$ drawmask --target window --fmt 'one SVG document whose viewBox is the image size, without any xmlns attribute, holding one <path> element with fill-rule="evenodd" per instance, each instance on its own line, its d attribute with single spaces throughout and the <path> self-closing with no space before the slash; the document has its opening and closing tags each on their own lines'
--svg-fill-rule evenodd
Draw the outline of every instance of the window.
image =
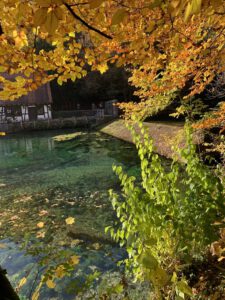
<svg viewBox="0 0 225 300">
<path fill-rule="evenodd" d="M 20 116 L 22 115 L 21 106 L 13 106 L 9 107 L 6 107 L 6 115 L 9 117 L 13 116 L 12 117 Z"/>
<path fill-rule="evenodd" d="M 41 105 L 37 106 L 37 115 L 44 115 L 44 106 L 42 105 L 43 106 L 39 106 Z"/>
</svg>

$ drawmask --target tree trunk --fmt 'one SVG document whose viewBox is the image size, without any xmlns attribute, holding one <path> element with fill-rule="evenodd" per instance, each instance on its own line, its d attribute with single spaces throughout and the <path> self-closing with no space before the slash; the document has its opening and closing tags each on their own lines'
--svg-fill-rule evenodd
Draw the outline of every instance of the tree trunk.
<svg viewBox="0 0 225 300">
<path fill-rule="evenodd" d="M 20 300 L 19 297 L 14 290 L 9 281 L 6 275 L 6 270 L 3 270 L 0 266 L 0 299 L 3 300 Z"/>
</svg>

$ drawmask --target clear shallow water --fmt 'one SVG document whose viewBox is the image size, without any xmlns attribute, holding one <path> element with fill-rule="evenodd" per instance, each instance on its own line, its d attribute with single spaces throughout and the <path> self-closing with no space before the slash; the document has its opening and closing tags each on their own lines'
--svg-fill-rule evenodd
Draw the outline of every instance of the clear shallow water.
<svg viewBox="0 0 225 300">
<path fill-rule="evenodd" d="M 98 271 L 102 273 L 118 271 L 117 262 L 126 254 L 118 246 L 111 243 L 109 238 L 104 235 L 104 228 L 112 223 L 115 217 L 111 207 L 107 192 L 109 188 L 119 189 L 119 183 L 112 171 L 112 164 L 123 165 L 129 174 L 138 175 L 138 160 L 133 146 L 113 138 L 97 133 L 88 133 L 77 140 L 61 143 L 54 142 L 51 137 L 64 132 L 51 132 L 16 135 L 0 139 L 0 265 L 7 270 L 11 282 L 15 288 L 22 277 L 27 277 L 27 283 L 19 289 L 19 294 L 25 299 L 29 299 L 40 281 L 41 275 L 48 268 L 56 268 L 58 264 L 66 262 L 72 256 L 79 256 L 79 263 L 72 268 L 70 277 L 66 276 L 58 280 L 55 289 L 48 289 L 44 284 L 40 292 L 40 299 L 75 299 L 80 288 L 85 286 L 84 282 L 87 275 Z M 75 218 L 75 225 L 66 225 L 65 219 L 69 217 Z M 37 226 L 41 221 L 43 226 Z"/>
</svg>

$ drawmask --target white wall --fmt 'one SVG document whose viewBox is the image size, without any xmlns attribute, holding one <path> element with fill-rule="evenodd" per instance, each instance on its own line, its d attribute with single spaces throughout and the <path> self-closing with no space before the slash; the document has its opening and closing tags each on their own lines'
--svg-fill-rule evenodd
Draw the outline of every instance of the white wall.
<svg viewBox="0 0 225 300">
<path fill-rule="evenodd" d="M 28 106 L 21 106 L 21 111 L 22 115 L 20 116 L 14 116 L 16 117 L 7 116 L 6 118 L 5 109 L 3 114 L 1 114 L 0 122 L 2 123 L 11 122 L 9 123 L 20 122 L 29 121 Z M 44 114 L 37 115 L 37 120 L 43 120 L 52 119 L 51 105 L 44 105 Z M 1 105 L 0 107 L 0 112 L 1 110 Z"/>
<path fill-rule="evenodd" d="M 21 106 L 22 115 L 24 115 L 24 121 L 28 121 L 29 120 L 28 111 L 28 107 L 26 106 Z"/>
<path fill-rule="evenodd" d="M 51 105 L 44 105 L 44 114 L 39 115 L 41 114 L 39 114 L 37 117 L 38 120 L 43 120 L 52 119 L 51 109 Z"/>
</svg>

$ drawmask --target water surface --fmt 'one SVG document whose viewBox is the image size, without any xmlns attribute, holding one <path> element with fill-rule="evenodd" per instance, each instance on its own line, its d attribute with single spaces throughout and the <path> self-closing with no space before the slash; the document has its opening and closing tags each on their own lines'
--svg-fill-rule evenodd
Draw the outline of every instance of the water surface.
<svg viewBox="0 0 225 300">
<path fill-rule="evenodd" d="M 80 263 L 73 266 L 70 277 L 66 276 L 58 280 L 55 289 L 48 289 L 44 284 L 40 291 L 40 299 L 74 299 L 80 289 L 85 287 L 85 280 L 89 274 L 101 278 L 102 274 L 110 274 L 114 271 L 118 271 L 117 262 L 124 257 L 124 250 L 111 243 L 104 233 L 105 226 L 111 225 L 115 218 L 108 195 L 108 188 L 119 189 L 119 183 L 112 171 L 112 164 L 122 165 L 129 174 L 138 175 L 138 161 L 135 148 L 131 145 L 97 132 L 88 133 L 79 139 L 62 143 L 54 142 L 52 137 L 60 133 L 53 131 L 37 133 L 13 135 L 0 140 L 0 258 L 0 265 L 7 270 L 10 280 L 15 288 L 23 277 L 27 278 L 26 284 L 18 290 L 22 299 L 30 299 L 46 269 L 53 270 L 59 265 L 69 261 L 71 256 L 78 257 Z M 75 223 L 67 226 L 65 219 L 69 217 L 75 218 Z"/>
</svg>

